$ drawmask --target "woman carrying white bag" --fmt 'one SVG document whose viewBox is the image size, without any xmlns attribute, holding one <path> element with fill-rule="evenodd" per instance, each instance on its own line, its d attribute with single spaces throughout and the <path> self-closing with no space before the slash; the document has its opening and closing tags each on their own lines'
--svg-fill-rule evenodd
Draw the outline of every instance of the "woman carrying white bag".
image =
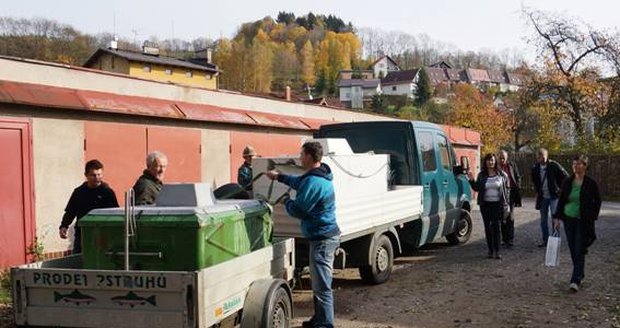
<svg viewBox="0 0 620 328">
<path fill-rule="evenodd" d="M 557 208 L 554 214 L 554 229 L 558 231 L 561 219 L 564 224 L 566 237 L 570 251 L 573 264 L 573 270 L 570 282 L 569 289 L 575 292 L 578 291 L 584 277 L 585 263 L 585 256 L 588 248 L 596 239 L 594 222 L 598 217 L 601 205 L 601 199 L 597 183 L 590 177 L 586 173 L 588 165 L 588 158 L 584 155 L 580 155 L 573 158 L 572 166 L 573 174 L 568 178 L 563 181 Z"/>
</svg>

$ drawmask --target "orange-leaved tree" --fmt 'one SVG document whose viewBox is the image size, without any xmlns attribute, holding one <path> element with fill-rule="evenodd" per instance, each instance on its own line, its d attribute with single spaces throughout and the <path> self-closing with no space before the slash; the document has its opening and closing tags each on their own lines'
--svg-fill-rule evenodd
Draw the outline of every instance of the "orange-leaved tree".
<svg viewBox="0 0 620 328">
<path fill-rule="evenodd" d="M 450 124 L 473 129 L 481 132 L 482 146 L 482 153 L 495 152 L 502 146 L 510 142 L 512 130 L 512 121 L 510 115 L 506 112 L 500 111 L 495 107 L 491 98 L 483 93 L 474 86 L 469 84 L 457 84 L 455 91 L 455 96 L 451 102 L 452 109 L 449 121 Z"/>
</svg>

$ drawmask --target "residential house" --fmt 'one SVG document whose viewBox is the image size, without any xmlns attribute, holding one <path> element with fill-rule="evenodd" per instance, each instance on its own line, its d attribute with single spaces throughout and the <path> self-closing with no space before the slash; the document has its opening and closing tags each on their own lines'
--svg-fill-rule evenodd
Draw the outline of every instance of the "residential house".
<svg viewBox="0 0 620 328">
<path fill-rule="evenodd" d="M 401 70 L 398 64 L 392 59 L 388 56 L 382 56 L 374 62 L 371 66 L 374 72 L 374 77 L 380 79 L 386 77 L 389 73 Z"/>
<path fill-rule="evenodd" d="M 365 80 L 361 79 L 349 79 L 345 80 L 340 80 L 338 83 L 340 99 L 340 102 L 351 108 L 360 109 L 364 107 L 364 102 L 370 102 L 373 95 L 381 93 L 381 81 L 378 79 Z"/>
<path fill-rule="evenodd" d="M 500 92 L 505 92 L 509 91 L 510 84 L 508 78 L 507 74 L 505 71 L 495 70 L 487 70 L 491 85 L 496 87 L 498 88 Z"/>
<path fill-rule="evenodd" d="M 415 93 L 417 89 L 417 84 L 419 77 L 419 69 L 414 69 L 412 70 L 408 70 L 394 71 L 389 73 L 386 77 L 381 80 L 381 85 L 382 93 L 386 95 L 405 95 L 410 98 L 414 98 Z"/>
<path fill-rule="evenodd" d="M 509 84 L 508 89 L 510 91 L 517 91 L 520 87 L 524 85 L 525 82 L 523 77 L 521 74 L 515 73 L 506 72 L 507 79 Z"/>
<path fill-rule="evenodd" d="M 118 49 L 114 47 L 98 49 L 85 63 L 84 67 L 119 73 L 145 79 L 183 84 L 211 89 L 218 89 L 217 77 L 219 73 L 218 67 L 210 62 L 210 58 L 187 60 L 163 56 L 159 55 L 159 49 L 145 45 L 142 53 L 138 52 Z"/>
<path fill-rule="evenodd" d="M 487 88 L 491 86 L 491 80 L 489 76 L 488 71 L 483 69 L 475 69 L 469 68 L 465 70 L 467 77 L 469 83 L 474 85 L 483 90 L 489 89 Z"/>
<path fill-rule="evenodd" d="M 374 79 L 374 71 L 372 70 L 340 70 L 338 80 L 360 79 L 362 79 L 366 80 L 369 79 Z"/>
</svg>

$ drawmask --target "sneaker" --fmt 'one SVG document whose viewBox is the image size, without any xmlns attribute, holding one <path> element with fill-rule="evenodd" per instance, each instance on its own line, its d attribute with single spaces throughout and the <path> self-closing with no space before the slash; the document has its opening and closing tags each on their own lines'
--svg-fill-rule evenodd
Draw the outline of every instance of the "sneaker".
<svg viewBox="0 0 620 328">
<path fill-rule="evenodd" d="M 548 245 L 544 242 L 542 243 L 537 245 L 537 247 L 542 248 L 547 246 Z"/>
<path fill-rule="evenodd" d="M 495 259 L 500 260 L 502 259 L 502 256 L 498 253 L 497 252 L 494 256 Z"/>
<path fill-rule="evenodd" d="M 313 328 L 313 324 L 312 320 L 307 320 L 309 321 L 303 321 L 302 324 L 302 328 Z"/>
<path fill-rule="evenodd" d="M 570 290 L 574 292 L 577 292 L 579 289 L 579 285 L 576 283 L 570 283 L 569 287 L 569 291 Z"/>
</svg>

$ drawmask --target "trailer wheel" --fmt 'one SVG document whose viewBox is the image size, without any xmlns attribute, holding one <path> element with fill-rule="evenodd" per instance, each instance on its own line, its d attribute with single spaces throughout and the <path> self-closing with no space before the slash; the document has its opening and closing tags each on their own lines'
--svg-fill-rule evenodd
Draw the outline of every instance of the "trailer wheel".
<svg viewBox="0 0 620 328">
<path fill-rule="evenodd" d="M 470 212 L 462 209 L 460 218 L 457 224 L 456 231 L 450 234 L 446 235 L 446 238 L 450 244 L 455 245 L 466 243 L 469 239 L 471 235 L 473 228 L 471 216 Z"/>
<path fill-rule="evenodd" d="M 392 244 L 389 238 L 385 235 L 380 235 L 375 242 L 373 247 L 369 250 L 372 264 L 359 267 L 359 271 L 362 281 L 369 284 L 377 285 L 385 282 L 390 278 L 394 257 Z"/>
<path fill-rule="evenodd" d="M 267 325 L 266 327 L 271 328 L 289 328 L 290 322 L 292 315 L 292 308 L 291 301 L 287 292 L 283 287 L 279 287 L 276 291 L 272 296 L 269 302 Z"/>
<path fill-rule="evenodd" d="M 293 313 L 290 289 L 284 280 L 278 279 L 263 279 L 253 282 L 247 295 L 242 312 L 240 328 L 289 328 Z"/>
</svg>

